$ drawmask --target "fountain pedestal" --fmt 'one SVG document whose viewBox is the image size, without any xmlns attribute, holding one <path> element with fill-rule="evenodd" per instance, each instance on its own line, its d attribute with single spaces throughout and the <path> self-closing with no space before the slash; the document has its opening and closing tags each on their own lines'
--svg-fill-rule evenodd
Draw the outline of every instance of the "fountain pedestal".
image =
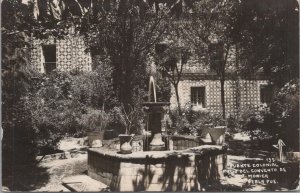
<svg viewBox="0 0 300 193">
<path fill-rule="evenodd" d="M 143 108 L 146 113 L 147 113 L 148 121 L 148 130 L 150 130 L 152 134 L 151 141 L 149 146 L 149 150 L 152 151 L 164 151 L 165 149 L 165 144 L 162 140 L 162 126 L 161 122 L 164 116 L 164 115 L 169 108 L 170 103 L 168 102 L 147 102 L 143 103 Z"/>
</svg>

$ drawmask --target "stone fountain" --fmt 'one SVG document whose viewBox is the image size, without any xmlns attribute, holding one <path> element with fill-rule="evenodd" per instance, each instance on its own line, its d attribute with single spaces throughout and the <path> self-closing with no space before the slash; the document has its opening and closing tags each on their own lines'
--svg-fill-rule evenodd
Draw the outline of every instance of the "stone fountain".
<svg viewBox="0 0 300 193">
<path fill-rule="evenodd" d="M 166 148 L 165 144 L 162 139 L 162 120 L 164 116 L 165 113 L 169 110 L 170 102 L 157 102 L 156 99 L 156 90 L 155 83 L 153 75 L 150 75 L 149 83 L 148 102 L 143 103 L 143 108 L 147 118 L 147 127 L 150 132 L 151 130 L 151 141 L 149 145 L 149 150 L 152 151 L 162 151 L 166 150 Z"/>
<path fill-rule="evenodd" d="M 157 102 L 154 78 L 154 74 L 151 72 L 149 83 L 149 97 L 148 102 L 143 103 L 143 109 L 147 116 L 147 130 L 151 132 L 151 136 L 149 146 L 149 151 L 144 151 L 134 152 L 130 154 L 119 154 L 117 150 L 105 149 L 105 147 L 97 148 L 90 148 L 88 151 L 88 175 L 92 178 L 100 181 L 110 187 L 110 191 L 199 191 L 203 190 L 202 185 L 212 180 L 220 179 L 223 175 L 222 171 L 226 164 L 226 147 L 221 145 L 208 145 L 194 146 L 179 150 L 166 150 L 165 143 L 162 139 L 162 121 L 164 114 L 168 111 L 170 102 Z"/>
</svg>

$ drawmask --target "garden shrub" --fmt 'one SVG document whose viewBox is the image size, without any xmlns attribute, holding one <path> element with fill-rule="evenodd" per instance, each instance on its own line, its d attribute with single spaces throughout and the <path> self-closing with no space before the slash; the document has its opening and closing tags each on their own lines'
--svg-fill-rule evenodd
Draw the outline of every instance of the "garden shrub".
<svg viewBox="0 0 300 193">
<path fill-rule="evenodd" d="M 260 139 L 273 138 L 274 140 L 279 138 L 283 139 L 287 144 L 288 142 L 290 148 L 297 150 L 299 150 L 299 93 L 298 80 L 292 80 L 281 88 L 277 90 L 273 102 L 267 106 L 262 104 L 260 107 L 250 107 L 244 110 L 240 118 L 239 123 L 242 130 L 249 132 L 252 139 Z"/>
<path fill-rule="evenodd" d="M 112 71 L 111 67 L 105 63 L 100 63 L 98 60 L 97 65 L 93 71 L 89 72 L 83 72 L 79 73 L 75 76 L 72 77 L 71 88 L 74 99 L 87 106 L 97 109 L 108 110 L 112 108 L 117 105 L 117 100 L 113 89 L 111 77 Z"/>
<path fill-rule="evenodd" d="M 239 125 L 242 130 L 247 132 L 252 140 L 256 139 L 260 140 L 268 138 L 270 136 L 268 131 L 271 126 L 271 115 L 268 107 L 261 105 L 262 106 L 258 107 L 249 106 L 243 110 L 238 121 L 239 121 Z"/>
<path fill-rule="evenodd" d="M 31 92 L 23 98 L 25 107 L 25 109 L 31 118 L 31 123 L 35 132 L 37 144 L 44 150 L 53 148 L 55 150 L 60 139 L 67 135 L 74 135 L 81 131 L 81 128 L 78 122 L 78 119 L 85 110 L 85 106 L 80 103 L 79 101 L 73 100 L 70 84 L 73 78 L 68 74 L 53 73 L 48 76 L 45 76 L 35 80 Z M 43 151 L 38 154 L 46 154 L 50 152 Z"/>
<path fill-rule="evenodd" d="M 196 136 L 201 134 L 201 130 L 205 129 L 204 128 L 217 126 L 223 124 L 223 120 L 221 115 L 219 114 L 212 114 L 208 112 L 204 111 L 195 111 L 191 109 L 193 108 L 188 108 L 183 110 L 182 115 L 179 115 L 178 110 L 171 111 L 172 129 L 178 132 L 179 134 L 192 135 Z"/>
<path fill-rule="evenodd" d="M 126 108 L 124 105 L 120 105 L 122 106 L 117 106 L 110 110 L 110 121 L 108 125 L 108 129 L 114 130 L 118 133 L 135 134 L 140 134 L 142 119 L 143 121 L 143 115 L 142 108 L 140 107 L 136 107 L 129 105 L 128 104 Z"/>
<path fill-rule="evenodd" d="M 105 128 L 109 121 L 109 113 L 105 113 L 105 109 L 110 106 L 114 105 L 114 99 L 112 91 L 106 90 L 109 83 L 105 83 L 103 77 L 100 77 L 97 71 L 95 72 L 79 72 L 75 73 L 61 72 L 53 72 L 48 75 L 43 75 L 37 76 L 31 84 L 30 92 L 22 97 L 24 108 L 29 117 L 27 120 L 34 131 L 35 139 L 37 146 L 38 154 L 49 154 L 51 149 L 55 150 L 59 141 L 66 136 L 81 137 L 86 135 L 87 131 L 97 129 L 101 130 Z M 107 95 L 103 99 L 103 93 Z"/>
<path fill-rule="evenodd" d="M 104 131 L 110 121 L 110 115 L 104 111 L 90 108 L 87 108 L 87 110 L 85 114 L 82 114 L 82 115 L 79 121 L 80 126 L 87 131 Z"/>
<path fill-rule="evenodd" d="M 275 130 L 276 133 L 272 132 L 272 136 L 277 135 L 283 139 L 289 147 L 295 151 L 299 151 L 299 79 L 295 79 L 288 82 L 276 92 L 275 98 L 273 102 L 270 106 L 270 111 L 271 111 L 278 126 L 278 130 Z"/>
</svg>

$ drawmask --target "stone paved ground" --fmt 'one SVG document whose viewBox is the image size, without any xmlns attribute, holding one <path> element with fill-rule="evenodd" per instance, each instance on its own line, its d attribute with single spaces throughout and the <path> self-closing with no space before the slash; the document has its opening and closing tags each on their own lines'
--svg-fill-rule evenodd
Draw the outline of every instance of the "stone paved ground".
<svg viewBox="0 0 300 193">
<path fill-rule="evenodd" d="M 32 190 L 40 192 L 44 191 L 52 191 L 59 192 L 63 191 L 64 192 L 69 190 L 65 188 L 62 184 L 62 179 L 66 177 L 81 174 L 86 174 L 87 168 L 87 151 L 81 150 L 84 146 L 77 143 L 82 139 L 75 138 L 68 138 L 60 141 L 60 149 L 66 152 L 72 152 L 72 158 L 65 159 L 47 160 L 42 160 L 39 165 L 39 167 L 47 168 L 47 171 L 49 175 L 49 179 L 47 183 L 43 187 Z"/>
<path fill-rule="evenodd" d="M 81 174 L 86 171 L 87 163 L 87 155 L 80 155 L 76 157 L 64 160 L 58 160 L 42 163 L 41 162 L 41 166 L 46 167 L 50 177 L 49 181 L 45 185 L 44 187 L 33 190 L 38 192 L 45 191 L 50 191 L 61 192 L 70 191 L 61 185 L 62 179 L 66 177 Z M 247 179 L 240 175 L 235 175 L 230 177 L 226 176 L 221 182 L 220 184 L 211 184 L 207 186 L 206 191 L 216 191 L 220 190 L 227 191 L 240 191 L 244 190 L 249 191 L 264 191 L 268 190 L 269 186 L 259 185 L 247 185 Z M 247 160 L 260 160 L 253 158 L 247 158 L 244 156 L 234 156 L 228 155 L 228 166 L 232 169 L 231 165 Z M 280 186 L 273 188 L 276 190 L 286 191 L 289 190 L 285 187 L 281 187 Z"/>
<path fill-rule="evenodd" d="M 81 146 L 77 144 L 78 139 L 69 139 L 63 140 L 61 148 L 65 151 L 72 151 L 72 154 L 74 157 L 68 159 L 48 160 L 44 160 L 39 163 L 39 167 L 46 168 L 46 172 L 49 174 L 49 179 L 44 183 L 42 187 L 32 187 L 31 190 L 40 192 L 45 191 L 65 192 L 66 191 L 70 191 L 64 187 L 61 183 L 63 178 L 75 175 L 86 174 L 87 168 L 87 155 L 85 151 L 80 150 Z M 261 185 L 247 186 L 247 179 L 240 175 L 231 175 L 231 176 L 227 174 L 221 182 L 217 184 L 211 184 L 207 185 L 206 190 L 209 191 L 241 191 L 245 190 L 252 191 L 260 191 L 267 190 L 271 187 Z M 243 155 L 228 155 L 228 171 L 232 170 L 232 165 L 246 160 L 250 160 L 254 161 L 257 160 L 261 160 L 261 158 L 248 158 Z M 277 186 L 279 187 L 274 187 L 274 190 L 289 190 L 285 187 Z"/>
<path fill-rule="evenodd" d="M 81 174 L 85 173 L 87 169 L 87 154 L 80 154 L 76 156 L 77 157 L 61 160 L 52 160 L 48 162 L 44 162 L 40 163 L 41 168 L 42 167 L 46 167 L 50 177 L 49 180 L 45 186 L 41 188 L 34 190 L 39 192 L 44 191 L 53 191 L 57 192 L 64 191 L 68 191 L 61 183 L 63 178 L 70 176 Z"/>
</svg>

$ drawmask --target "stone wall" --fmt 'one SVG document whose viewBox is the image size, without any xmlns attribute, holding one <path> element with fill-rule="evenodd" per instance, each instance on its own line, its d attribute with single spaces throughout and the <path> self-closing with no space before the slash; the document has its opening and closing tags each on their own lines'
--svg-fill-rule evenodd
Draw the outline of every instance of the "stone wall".
<svg viewBox="0 0 300 193">
<path fill-rule="evenodd" d="M 90 54 L 85 52 L 86 48 L 83 37 L 70 35 L 63 38 L 65 39 L 61 39 L 49 38 L 44 40 L 33 38 L 31 40 L 31 63 L 36 70 L 42 73 L 46 72 L 43 67 L 43 54 L 42 45 L 56 45 L 56 62 L 57 70 L 62 71 L 69 71 L 73 70 L 86 71 L 90 71 L 92 68 L 91 63 L 92 65 L 92 60 Z"/>
<path fill-rule="evenodd" d="M 226 155 L 224 154 L 226 150 L 221 146 L 212 146 L 207 145 L 188 150 L 182 151 L 170 151 L 148 152 L 137 152 L 125 155 L 110 151 L 105 152 L 102 148 L 89 149 L 88 154 L 88 175 L 93 178 L 102 182 L 109 186 L 112 191 L 202 191 L 202 185 L 214 180 L 218 180 L 223 177 L 222 171 L 226 165 Z"/>
<path fill-rule="evenodd" d="M 225 80 L 225 94 L 226 114 L 236 114 L 244 109 L 249 106 L 260 106 L 260 85 L 269 83 L 267 80 L 239 80 L 238 82 L 234 80 Z M 203 110 L 207 110 L 213 113 L 222 113 L 221 99 L 220 80 L 199 80 L 185 79 L 180 82 L 178 86 L 180 102 L 182 107 L 187 107 L 191 105 L 191 87 L 205 87 L 205 102 L 206 106 Z M 175 92 L 173 87 L 170 101 L 171 103 L 171 109 L 176 109 L 177 105 Z"/>
<path fill-rule="evenodd" d="M 187 136 L 181 136 L 177 135 L 179 136 L 172 136 L 172 147 L 170 147 L 174 150 L 184 150 L 190 148 L 199 146 L 204 144 L 204 142 L 199 138 L 201 137 Z"/>
</svg>

